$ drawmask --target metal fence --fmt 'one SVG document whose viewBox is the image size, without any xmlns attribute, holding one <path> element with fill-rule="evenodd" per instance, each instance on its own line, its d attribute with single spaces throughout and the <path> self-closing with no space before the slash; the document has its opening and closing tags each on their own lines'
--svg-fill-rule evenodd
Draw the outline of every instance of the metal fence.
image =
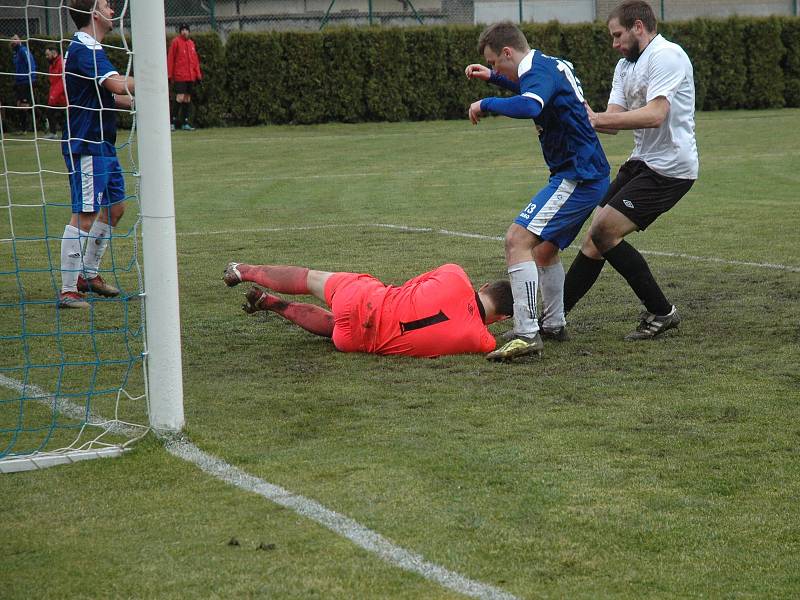
<svg viewBox="0 0 800 600">
<path fill-rule="evenodd" d="M 335 26 L 400 26 L 489 23 L 501 20 L 545 22 L 551 20 L 566 22 L 586 22 L 604 18 L 619 0 L 164 0 L 167 29 L 177 28 L 180 23 L 187 23 L 195 31 L 217 31 L 224 37 L 232 31 L 297 30 L 312 31 Z M 698 16 L 763 15 L 800 15 L 800 0 L 702 0 L 649 0 L 660 19 L 670 21 L 690 19 Z M 54 35 L 74 29 L 64 7 L 68 0 L 0 0 L 0 37 L 6 38 L 15 33 L 33 35 Z M 110 0 L 119 11 L 126 6 L 126 0 Z"/>
</svg>

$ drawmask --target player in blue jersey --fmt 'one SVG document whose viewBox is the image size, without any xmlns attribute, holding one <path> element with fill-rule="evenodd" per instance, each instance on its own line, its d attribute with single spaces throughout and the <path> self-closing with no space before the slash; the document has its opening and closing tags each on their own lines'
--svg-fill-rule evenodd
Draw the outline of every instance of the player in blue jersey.
<svg viewBox="0 0 800 600">
<path fill-rule="evenodd" d="M 101 259 L 109 243 L 113 229 L 124 213 L 125 188 L 122 169 L 115 153 L 117 110 L 131 108 L 133 103 L 134 81 L 131 77 L 120 75 L 109 60 L 101 44 L 104 37 L 113 27 L 114 12 L 106 0 L 72 0 L 69 13 L 78 29 L 65 54 L 65 75 L 68 110 L 67 125 L 63 133 L 62 151 L 69 174 L 72 206 L 72 216 L 63 234 L 61 249 L 61 265 L 62 287 L 58 303 L 60 308 L 89 308 L 83 292 L 91 292 L 110 297 L 117 296 L 119 290 L 103 281 L 98 272 Z"/>
<path fill-rule="evenodd" d="M 478 47 L 490 67 L 473 63 L 466 68 L 467 77 L 481 79 L 511 91 L 516 95 L 506 98 L 487 98 L 474 102 L 469 109 L 469 119 L 476 125 L 484 113 L 492 112 L 515 118 L 534 120 L 545 160 L 550 172 L 549 184 L 534 196 L 508 229 L 505 240 L 505 253 L 514 299 L 514 337 L 500 348 L 488 354 L 487 359 L 502 361 L 542 352 L 542 336 L 563 337 L 564 317 L 563 292 L 564 272 L 558 253 L 572 242 L 586 219 L 600 202 L 608 189 L 610 168 L 596 134 L 589 121 L 580 84 L 569 62 L 545 55 L 529 46 L 524 34 L 511 22 L 500 22 L 487 27 L 480 35 Z M 543 327 L 541 333 L 537 319 L 536 296 L 540 283 L 544 307 Z"/>
</svg>

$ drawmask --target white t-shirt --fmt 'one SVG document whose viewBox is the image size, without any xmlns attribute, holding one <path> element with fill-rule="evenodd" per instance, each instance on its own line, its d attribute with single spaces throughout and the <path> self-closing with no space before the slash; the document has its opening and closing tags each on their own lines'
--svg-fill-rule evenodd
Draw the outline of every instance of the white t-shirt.
<svg viewBox="0 0 800 600">
<path fill-rule="evenodd" d="M 630 158 L 641 160 L 654 171 L 665 176 L 683 179 L 697 179 L 699 165 L 695 134 L 694 110 L 695 102 L 695 92 L 692 65 L 687 55 L 680 46 L 665 39 L 659 34 L 649 43 L 636 62 L 631 62 L 624 58 L 619 61 L 615 69 L 609 103 L 621 106 L 627 110 L 634 110 L 642 107 L 655 98 L 664 96 L 670 104 L 669 114 L 660 127 L 636 129 L 634 135 L 635 146 Z"/>
</svg>

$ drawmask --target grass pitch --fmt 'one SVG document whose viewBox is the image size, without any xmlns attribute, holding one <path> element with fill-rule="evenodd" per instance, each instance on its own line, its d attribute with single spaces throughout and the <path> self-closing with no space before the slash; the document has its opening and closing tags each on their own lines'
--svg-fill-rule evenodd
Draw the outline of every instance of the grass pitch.
<svg viewBox="0 0 800 600">
<path fill-rule="evenodd" d="M 610 267 L 570 317 L 571 342 L 547 344 L 542 361 L 497 366 L 476 355 L 427 360 L 348 355 L 273 316 L 248 317 L 239 310 L 242 290 L 228 290 L 219 279 L 226 261 L 301 264 L 319 269 L 368 272 L 395 284 L 448 261 L 462 264 L 476 285 L 505 274 L 501 237 L 518 210 L 545 183 L 546 173 L 531 126 L 511 120 L 489 119 L 472 128 L 466 121 L 207 130 L 173 135 L 187 432 L 197 446 L 258 477 L 319 501 L 444 567 L 525 598 L 795 597 L 800 595 L 800 382 L 798 367 L 800 276 L 798 189 L 800 185 L 800 110 L 700 113 L 697 124 L 701 177 L 687 196 L 647 232 L 631 236 L 684 318 L 679 331 L 651 342 L 630 344 L 620 339 L 637 324 L 638 301 Z M 450 598 L 458 595 L 388 564 L 294 513 L 210 478 L 149 440 L 125 458 L 0 477 L 5 512 L 0 524 L 0 572 L 5 573 L 2 597 L 111 597 Z M 601 138 L 615 170 L 633 146 L 629 134 Z M 54 219 L 64 222 L 67 210 L 58 206 Z M 567 268 L 576 250 L 563 252 Z"/>
</svg>

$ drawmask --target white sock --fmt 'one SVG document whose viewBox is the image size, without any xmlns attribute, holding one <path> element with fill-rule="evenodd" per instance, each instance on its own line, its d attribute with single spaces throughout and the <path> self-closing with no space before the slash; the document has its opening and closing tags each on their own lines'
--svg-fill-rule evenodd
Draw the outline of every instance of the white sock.
<svg viewBox="0 0 800 600">
<path fill-rule="evenodd" d="M 527 337 L 534 337 L 539 329 L 537 318 L 536 300 L 538 281 L 538 272 L 535 262 L 531 260 L 512 265 L 508 269 L 514 303 L 513 307 L 514 317 L 514 330 L 516 335 Z"/>
<path fill-rule="evenodd" d="M 543 309 L 541 326 L 550 329 L 555 329 L 565 325 L 563 290 L 564 286 L 565 276 L 563 265 L 560 260 L 556 264 L 543 267 L 538 267 L 538 271 L 542 298 Z"/>
<path fill-rule="evenodd" d="M 113 229 L 109 224 L 95 220 L 89 233 L 89 237 L 87 241 L 84 261 L 87 279 L 93 278 L 97 275 L 100 263 L 109 243 Z"/>
<path fill-rule="evenodd" d="M 65 228 L 61 244 L 61 266 L 62 292 L 73 291 L 77 291 L 77 280 L 82 268 L 82 238 L 87 234 L 75 227 L 68 224 Z"/>
</svg>

